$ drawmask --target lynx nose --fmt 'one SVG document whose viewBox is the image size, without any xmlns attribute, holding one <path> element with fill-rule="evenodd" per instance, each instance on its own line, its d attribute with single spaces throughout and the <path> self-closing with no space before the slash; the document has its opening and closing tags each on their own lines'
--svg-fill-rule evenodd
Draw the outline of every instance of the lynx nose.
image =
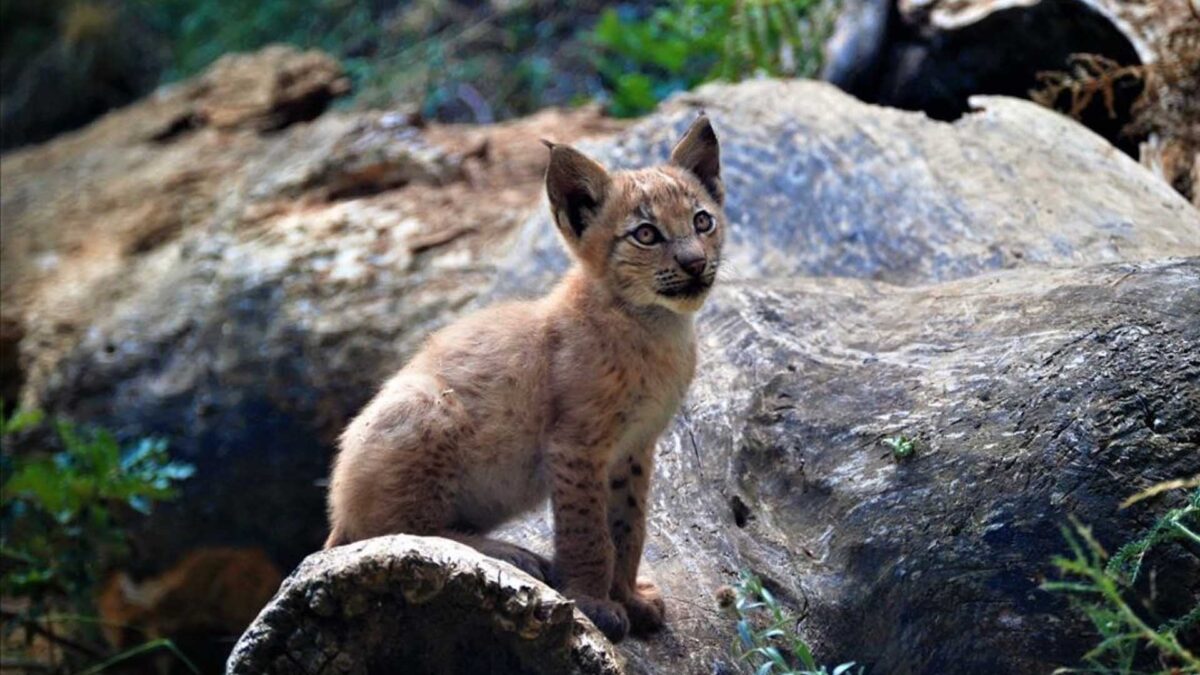
<svg viewBox="0 0 1200 675">
<path fill-rule="evenodd" d="M 676 255 L 676 260 L 680 267 L 692 277 L 700 277 L 706 267 L 707 260 L 703 254 L 686 254 Z"/>
</svg>

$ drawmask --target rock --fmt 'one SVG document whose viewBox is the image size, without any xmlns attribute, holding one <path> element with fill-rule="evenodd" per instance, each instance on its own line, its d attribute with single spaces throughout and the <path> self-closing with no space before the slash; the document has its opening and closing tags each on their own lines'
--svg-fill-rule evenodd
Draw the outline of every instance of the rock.
<svg viewBox="0 0 1200 675">
<path fill-rule="evenodd" d="M 469 547 L 443 539 L 393 535 L 310 555 L 295 571 L 235 646 L 226 671 L 231 675 L 284 675 L 321 672 L 351 673 L 474 674 L 620 675 L 623 671 L 623 657 L 568 600 L 511 565 L 480 555 Z"/>
<path fill-rule="evenodd" d="M 726 283 L 698 320 L 702 361 L 684 409 L 659 447 L 644 573 L 660 585 L 667 600 L 669 632 L 626 647 L 632 673 L 707 673 L 727 660 L 733 625 L 715 611 L 714 592 L 742 569 L 752 569 L 802 619 L 800 629 L 826 664 L 856 661 L 872 673 L 953 672 L 1028 673 L 1074 665 L 1096 639 L 1059 598 L 1037 589 L 1052 556 L 1066 550 L 1059 529 L 1071 513 L 1090 525 L 1109 551 L 1129 539 L 1172 502 L 1118 512 L 1121 499 L 1157 481 L 1200 473 L 1200 260 L 1108 265 L 1078 269 L 1020 269 L 911 288 L 864 280 L 795 278 Z M 1186 556 L 1173 570 L 1167 616 L 1180 616 L 1200 593 L 1200 560 Z M 509 537 L 549 546 L 549 532 L 542 520 L 514 525 Z M 881 439 L 901 434 L 917 440 L 915 457 L 894 461 Z"/>
<path fill-rule="evenodd" d="M 859 105 L 827 85 L 808 82 L 755 81 L 733 86 L 710 85 L 679 98 L 659 114 L 641 122 L 613 142 L 591 146 L 593 153 L 609 166 L 640 166 L 664 160 L 673 142 L 701 109 L 709 111 L 722 143 L 723 174 L 729 195 L 731 277 L 766 278 L 795 275 L 860 277 L 907 285 L 963 277 L 984 271 L 1031 265 L 1068 265 L 1200 254 L 1200 214 L 1176 193 L 1075 122 L 1029 102 L 999 97 L 975 97 L 976 112 L 950 125 L 900 111 Z M 512 253 L 503 263 L 499 295 L 546 287 L 567 262 L 546 213 L 537 210 L 519 233 Z"/>
<path fill-rule="evenodd" d="M 196 81 L 179 93 L 190 104 L 186 114 L 155 135 L 160 139 L 169 138 L 180 126 L 209 125 L 219 129 L 249 129 L 257 131 L 275 131 L 296 122 L 312 120 L 319 116 L 333 100 L 349 91 L 350 83 L 338 62 L 326 54 L 314 50 L 302 52 L 288 45 L 274 45 L 253 53 L 225 55 L 219 59 Z"/>
<path fill-rule="evenodd" d="M 1113 548 L 1148 526 L 1157 508 L 1119 514 L 1119 501 L 1147 484 L 1200 472 L 1200 318 L 1200 216 L 1179 195 L 1079 125 L 1031 103 L 991 96 L 974 99 L 980 111 L 951 125 L 873 107 L 848 116 L 842 97 L 817 84 L 757 82 L 703 88 L 610 142 L 592 144 L 593 153 L 610 165 L 633 166 L 659 161 L 699 107 L 710 113 L 720 137 L 731 220 L 731 274 L 699 319 L 702 362 L 684 409 L 660 446 L 645 572 L 664 589 L 673 632 L 627 648 L 630 672 L 708 673 L 727 666 L 732 623 L 714 612 L 713 593 L 740 569 L 752 569 L 804 619 L 802 630 L 828 664 L 855 660 L 870 672 L 1044 672 L 1075 663 L 1095 641 L 1060 599 L 1036 588 L 1064 547 L 1059 530 L 1071 513 L 1094 526 L 1101 541 Z M 490 300 L 543 287 L 566 263 L 546 216 L 536 213 L 522 228 Z M 1200 563 L 1193 559 L 1177 572 L 1167 615 L 1180 616 L 1200 591 Z M 508 538 L 551 548 L 547 513 L 510 526 Z M 918 439 L 916 461 L 897 464 L 880 441 L 900 433 Z M 1155 261 L 1169 255 L 1192 256 L 1183 262 Z M 1107 178 L 1079 167 L 1117 171 Z"/>
<path fill-rule="evenodd" d="M 1200 174 L 1200 133 L 1194 121 L 1200 113 L 1200 43 L 1200 8 L 1186 0 L 1167 0 L 1149 3 L 1124 0 L 1076 0 L 1108 21 L 1130 44 L 1144 68 L 1139 74 L 1140 83 L 1129 77 L 1118 82 L 1115 115 L 1097 102 L 1084 109 L 1082 121 L 1128 152 L 1200 207 L 1200 184 L 1192 174 Z M 956 30 L 961 26 L 990 20 L 1013 3 L 993 0 L 942 0 L 931 3 L 920 0 L 899 0 L 900 15 L 916 18 L 928 11 L 928 23 L 932 30 Z M 1123 56 L 1097 49 L 1096 53 L 1115 58 L 1121 64 L 1133 63 Z M 1130 94 L 1141 93 L 1130 110 Z M 1058 101 L 1061 110 L 1069 109 L 1065 101 Z M 993 93 L 985 86 L 976 89 L 983 93 Z M 1004 51 L 1010 54 L 1020 51 L 1005 47 Z M 1067 70 L 1061 67 L 1045 70 Z"/>
<path fill-rule="evenodd" d="M 418 182 L 439 185 L 465 180 L 464 156 L 428 142 L 424 134 L 405 117 L 391 114 L 368 115 L 328 145 L 317 146 L 305 154 L 306 161 L 287 161 L 280 167 L 273 157 L 262 163 L 263 178 L 254 186 L 252 195 L 279 199 L 308 194 L 331 201 L 368 195 Z M 471 149 L 470 155 L 478 157 L 486 146 Z"/>
<path fill-rule="evenodd" d="M 893 9 L 893 0 L 847 0 L 842 6 L 835 21 L 832 32 L 824 46 L 820 79 L 831 82 L 845 91 L 855 93 L 862 97 L 876 88 L 881 69 L 886 65 L 881 59 L 881 53 L 886 49 Z"/>
<path fill-rule="evenodd" d="M 681 416 L 661 446 L 646 572 L 668 592 L 669 630 L 649 641 L 623 643 L 631 672 L 711 672 L 725 658 L 733 624 L 718 614 L 710 594 L 748 566 L 796 610 L 823 660 L 859 660 L 878 672 L 904 672 L 960 663 L 1014 673 L 1077 660 L 1086 635 L 1059 601 L 1033 588 L 1061 543 L 1057 526 L 1073 511 L 1094 525 L 1106 546 L 1122 541 L 1148 522 L 1154 503 L 1117 513 L 1119 499 L 1152 480 L 1200 471 L 1195 410 L 1196 261 L 1162 262 L 1166 256 L 1200 256 L 1200 214 L 1168 187 L 1084 127 L 1027 102 L 991 97 L 954 124 L 856 102 L 827 84 L 758 81 L 699 89 L 619 136 L 585 144 L 602 160 L 621 166 L 659 161 L 699 107 L 707 109 L 721 138 L 731 220 L 731 273 L 700 320 L 705 365 Z M 23 400 L 115 428 L 125 438 L 157 432 L 199 470 L 177 506 L 158 512 L 137 539 L 152 561 L 209 541 L 261 544 L 286 566 L 318 547 L 324 535 L 323 485 L 334 434 L 427 333 L 475 304 L 543 292 L 566 261 L 539 203 L 545 154 L 538 137 L 564 142 L 617 130 L 584 110 L 475 130 L 432 126 L 414 136 L 436 150 L 431 177 L 331 201 L 328 177 L 355 173 L 323 164 L 330 148 L 353 148 L 360 133 L 380 134 L 381 118 L 333 113 L 274 135 L 202 128 L 164 144 L 145 141 L 108 119 L 74 137 L 4 159 L 4 308 L 25 322 Z M 145 202 L 189 206 L 174 235 L 144 249 L 114 244 Z M 878 441 L 897 432 L 918 438 L 917 456 L 893 465 Z M 162 175 L 186 167 L 194 177 L 187 196 L 152 189 Z M 510 534 L 546 547 L 545 520 L 535 516 L 513 525 Z"/>
</svg>

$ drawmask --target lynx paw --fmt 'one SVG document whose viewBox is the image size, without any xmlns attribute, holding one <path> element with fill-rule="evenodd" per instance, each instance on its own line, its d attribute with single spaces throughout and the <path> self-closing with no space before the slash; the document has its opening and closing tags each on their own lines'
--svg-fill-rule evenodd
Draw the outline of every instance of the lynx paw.
<svg viewBox="0 0 1200 675">
<path fill-rule="evenodd" d="M 658 631 L 665 625 L 665 605 L 659 588 L 653 583 L 646 581 L 638 581 L 634 592 L 624 599 L 624 604 L 629 620 L 631 633 L 635 635 L 644 635 Z"/>
<path fill-rule="evenodd" d="M 624 606 L 616 602 L 587 596 L 574 598 L 577 606 L 610 641 L 615 642 L 622 640 L 629 631 L 630 621 Z"/>
</svg>

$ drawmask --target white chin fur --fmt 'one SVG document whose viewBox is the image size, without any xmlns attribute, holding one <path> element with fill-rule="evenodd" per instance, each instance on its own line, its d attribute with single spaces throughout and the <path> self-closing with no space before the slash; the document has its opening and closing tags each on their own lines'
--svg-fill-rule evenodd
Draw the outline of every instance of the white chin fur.
<svg viewBox="0 0 1200 675">
<path fill-rule="evenodd" d="M 660 296 L 657 301 L 658 304 L 676 313 L 683 314 L 689 314 L 697 312 L 703 305 L 708 295 L 708 290 L 695 296 L 685 298 L 683 297 L 670 298 Z"/>
</svg>

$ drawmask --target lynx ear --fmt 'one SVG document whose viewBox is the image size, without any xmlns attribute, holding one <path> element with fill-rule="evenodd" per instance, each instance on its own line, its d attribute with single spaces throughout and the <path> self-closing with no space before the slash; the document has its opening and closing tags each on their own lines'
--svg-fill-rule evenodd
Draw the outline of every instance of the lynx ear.
<svg viewBox="0 0 1200 675">
<path fill-rule="evenodd" d="M 669 164 L 685 169 L 697 177 L 710 195 L 719 205 L 723 205 L 724 197 L 724 189 L 720 174 L 720 154 L 718 141 L 707 116 L 701 113 L 672 151 Z"/>
<path fill-rule="evenodd" d="M 550 160 L 546 175 L 546 187 L 553 217 L 563 235 L 573 241 L 579 239 L 595 217 L 610 191 L 611 181 L 607 172 L 601 165 L 571 147 L 543 141 L 550 149 Z"/>
</svg>

